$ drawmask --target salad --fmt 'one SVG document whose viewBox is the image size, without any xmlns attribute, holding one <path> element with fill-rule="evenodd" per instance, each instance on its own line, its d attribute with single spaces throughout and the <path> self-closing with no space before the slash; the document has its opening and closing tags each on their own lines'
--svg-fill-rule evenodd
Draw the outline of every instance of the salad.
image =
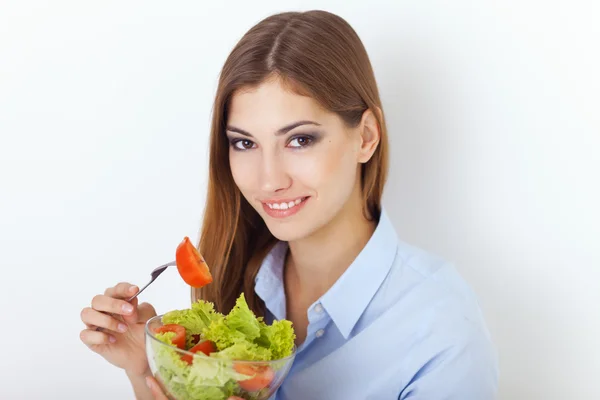
<svg viewBox="0 0 600 400">
<path fill-rule="evenodd" d="M 188 309 L 170 311 L 155 320 L 155 326 L 149 321 L 148 329 L 155 339 L 147 339 L 149 359 L 153 372 L 169 394 L 178 400 L 224 400 L 233 395 L 254 400 L 264 399 L 272 392 L 274 386 L 278 386 L 293 362 L 295 333 L 289 320 L 277 320 L 268 325 L 262 317 L 256 317 L 247 304 L 244 293 L 241 293 L 231 311 L 225 315 L 216 311 L 213 303 L 202 300 L 197 301 Z M 194 284 L 209 284 L 212 279 L 202 258 L 186 237 L 178 249 L 178 268 L 186 283 L 190 277 L 196 277 Z M 194 255 L 184 259 L 179 256 L 184 253 Z M 197 268 L 202 274 L 194 273 Z"/>
</svg>

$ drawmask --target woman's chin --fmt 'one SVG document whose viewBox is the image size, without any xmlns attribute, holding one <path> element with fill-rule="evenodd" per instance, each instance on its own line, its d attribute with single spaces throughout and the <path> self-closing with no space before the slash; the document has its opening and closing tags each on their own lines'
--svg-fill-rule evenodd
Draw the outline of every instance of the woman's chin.
<svg viewBox="0 0 600 400">
<path fill-rule="evenodd" d="M 277 239 L 281 241 L 290 242 L 300 240 L 310 235 L 310 231 L 306 231 L 306 227 L 302 226 L 298 226 L 299 224 L 285 224 L 285 226 L 282 226 L 276 223 L 266 224 L 271 234 Z M 278 225 L 280 226 L 273 226 Z"/>
</svg>

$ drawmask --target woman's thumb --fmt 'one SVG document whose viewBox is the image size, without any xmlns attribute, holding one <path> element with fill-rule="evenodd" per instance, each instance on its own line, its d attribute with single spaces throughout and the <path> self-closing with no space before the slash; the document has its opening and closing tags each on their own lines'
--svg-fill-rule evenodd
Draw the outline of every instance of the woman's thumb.
<svg viewBox="0 0 600 400">
<path fill-rule="evenodd" d="M 146 378 L 146 383 L 147 385 L 150 389 L 153 395 L 155 400 L 169 400 L 165 395 L 157 382 L 154 378 L 150 376 Z"/>
</svg>

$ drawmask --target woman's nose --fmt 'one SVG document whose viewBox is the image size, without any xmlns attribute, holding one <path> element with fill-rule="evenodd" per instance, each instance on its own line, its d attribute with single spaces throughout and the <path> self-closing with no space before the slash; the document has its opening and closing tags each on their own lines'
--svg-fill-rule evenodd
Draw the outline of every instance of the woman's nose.
<svg viewBox="0 0 600 400">
<path fill-rule="evenodd" d="M 284 164 L 277 155 L 268 155 L 270 156 L 263 157 L 261 167 L 261 177 L 260 181 L 261 183 L 261 190 L 265 192 L 277 192 L 289 188 L 292 181 L 290 176 L 287 172 Z"/>
</svg>

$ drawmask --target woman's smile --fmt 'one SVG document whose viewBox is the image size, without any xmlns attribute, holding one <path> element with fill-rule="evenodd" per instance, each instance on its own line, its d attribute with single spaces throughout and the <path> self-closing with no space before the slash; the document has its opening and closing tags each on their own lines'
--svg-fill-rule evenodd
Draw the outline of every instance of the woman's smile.
<svg viewBox="0 0 600 400">
<path fill-rule="evenodd" d="M 299 212 L 304 206 L 308 200 L 309 200 L 310 196 L 305 196 L 301 197 L 284 199 L 273 199 L 261 201 L 263 208 L 267 214 L 271 217 L 276 218 L 284 218 L 289 217 Z"/>
</svg>

